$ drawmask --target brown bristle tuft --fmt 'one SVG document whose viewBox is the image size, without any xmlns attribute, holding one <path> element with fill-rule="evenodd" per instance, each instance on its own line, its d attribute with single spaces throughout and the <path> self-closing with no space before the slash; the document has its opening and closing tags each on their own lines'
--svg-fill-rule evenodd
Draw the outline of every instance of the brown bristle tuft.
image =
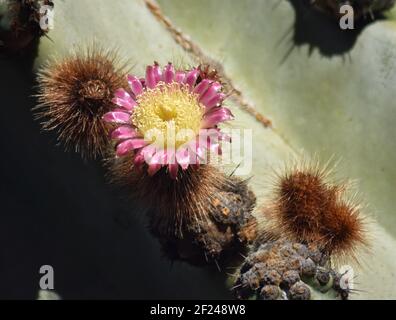
<svg viewBox="0 0 396 320">
<path fill-rule="evenodd" d="M 202 79 L 209 79 L 214 81 L 218 81 L 220 83 L 224 85 L 218 72 L 216 69 L 208 64 L 200 64 L 198 67 L 199 75 L 198 82 Z"/>
<path fill-rule="evenodd" d="M 352 203 L 348 203 L 342 200 L 338 200 L 333 208 L 328 210 L 331 214 L 324 216 L 323 227 L 327 233 L 325 237 L 327 243 L 324 247 L 331 248 L 331 252 L 339 256 L 344 256 L 349 255 L 353 257 L 355 256 L 356 246 L 361 245 L 367 246 L 368 242 L 366 234 L 365 221 L 360 213 L 360 209 Z"/>
<path fill-rule="evenodd" d="M 102 49 L 96 45 L 92 45 L 88 49 L 77 51 L 59 62 L 53 61 L 40 71 L 38 78 L 38 100 L 39 104 L 34 110 L 36 118 L 42 120 L 42 129 L 57 132 L 59 141 L 65 145 L 66 149 L 73 149 L 85 158 L 92 158 L 103 155 L 109 143 L 109 125 L 102 120 L 103 115 L 114 108 L 112 101 L 115 90 L 126 86 L 126 67 L 120 64 L 120 60 L 115 52 Z"/>
<path fill-rule="evenodd" d="M 276 234 L 304 243 L 310 244 L 314 243 L 324 251 L 336 257 L 354 256 L 358 247 L 367 245 L 365 230 L 365 220 L 361 214 L 359 207 L 346 199 L 348 191 L 346 183 L 335 184 L 330 182 L 326 169 L 319 170 L 317 166 L 305 165 L 300 167 L 296 166 L 284 174 L 277 174 L 273 199 L 269 205 L 263 210 L 263 214 L 268 217 L 271 231 Z"/>
<path fill-rule="evenodd" d="M 173 251 L 172 258 L 182 259 L 197 264 L 201 263 L 200 259 L 219 259 L 256 239 L 256 221 L 251 213 L 255 205 L 256 199 L 254 195 L 248 188 L 246 182 L 235 177 L 229 177 L 211 165 L 201 165 L 197 167 L 190 167 L 184 171 L 180 169 L 176 180 L 170 179 L 166 169 L 162 169 L 153 176 L 148 176 L 147 172 L 133 167 L 132 157 L 125 157 L 108 161 L 111 182 L 123 187 L 128 195 L 142 202 L 149 212 L 150 228 L 153 234 L 160 239 L 166 251 Z"/>
</svg>

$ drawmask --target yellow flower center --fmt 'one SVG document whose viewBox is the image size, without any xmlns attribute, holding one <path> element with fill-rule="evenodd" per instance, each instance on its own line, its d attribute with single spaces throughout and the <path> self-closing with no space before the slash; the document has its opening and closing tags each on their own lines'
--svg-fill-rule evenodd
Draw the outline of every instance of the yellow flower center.
<svg viewBox="0 0 396 320">
<path fill-rule="evenodd" d="M 138 106 L 135 108 L 131 119 L 132 123 L 147 140 L 165 147 L 170 146 L 178 147 L 194 138 L 199 132 L 204 111 L 204 107 L 199 102 L 198 95 L 189 91 L 189 87 L 178 83 L 165 84 L 160 82 L 154 89 L 148 89 L 137 97 Z"/>
</svg>

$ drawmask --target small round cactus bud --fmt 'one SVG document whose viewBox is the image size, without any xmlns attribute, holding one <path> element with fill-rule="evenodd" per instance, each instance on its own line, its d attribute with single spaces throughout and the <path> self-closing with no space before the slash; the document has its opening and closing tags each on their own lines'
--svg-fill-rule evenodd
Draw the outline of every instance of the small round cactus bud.
<svg viewBox="0 0 396 320">
<path fill-rule="evenodd" d="M 331 276 L 329 271 L 325 269 L 321 268 L 318 268 L 315 277 L 317 281 L 318 281 L 321 286 L 324 286 L 328 284 L 331 279 Z"/>
<path fill-rule="evenodd" d="M 296 253 L 296 251 L 295 251 L 290 243 L 286 243 L 280 250 L 280 254 L 285 258 L 294 256 Z"/>
<path fill-rule="evenodd" d="M 310 289 L 306 284 L 301 281 L 300 281 L 296 283 L 290 288 L 288 296 L 290 300 L 309 300 L 311 297 L 311 293 Z"/>
<path fill-rule="evenodd" d="M 298 272 L 294 270 L 290 270 L 290 271 L 285 272 L 282 277 L 282 286 L 286 288 L 289 288 L 299 281 L 301 280 Z"/>
<path fill-rule="evenodd" d="M 303 276 L 312 277 L 316 274 L 316 265 L 314 261 L 310 258 L 306 258 L 308 259 L 303 260 L 302 265 L 302 274 Z"/>
<path fill-rule="evenodd" d="M 252 270 L 249 270 L 248 272 L 243 275 L 242 281 L 242 285 L 249 288 L 253 291 L 256 291 L 260 286 L 260 280 L 259 275 Z"/>
<path fill-rule="evenodd" d="M 309 253 L 309 258 L 311 258 L 313 262 L 320 265 L 321 260 L 322 262 L 322 254 L 316 247 L 315 249 L 311 249 Z"/>
<path fill-rule="evenodd" d="M 302 266 L 303 258 L 297 255 L 295 255 L 288 259 L 287 263 L 287 267 L 291 270 L 295 270 L 299 272 L 301 272 Z"/>
<path fill-rule="evenodd" d="M 263 300 L 276 300 L 281 298 L 282 297 L 282 293 L 280 288 L 278 286 L 274 285 L 267 285 L 263 287 L 260 292 L 260 298 Z"/>
<path fill-rule="evenodd" d="M 305 258 L 308 258 L 309 254 L 309 251 L 307 246 L 303 244 L 299 243 L 294 243 L 292 246 L 296 253 Z"/>
<path fill-rule="evenodd" d="M 278 286 L 281 284 L 282 278 L 280 274 L 275 270 L 270 270 L 265 272 L 264 273 L 262 279 L 262 283 L 266 285 L 274 285 Z"/>
<path fill-rule="evenodd" d="M 342 286 L 341 282 L 342 280 L 342 276 L 340 273 L 333 271 L 331 271 L 331 275 L 333 279 L 332 288 L 337 292 L 338 292 L 342 300 L 347 300 L 349 296 L 350 289 L 347 283 L 344 282 Z"/>
</svg>

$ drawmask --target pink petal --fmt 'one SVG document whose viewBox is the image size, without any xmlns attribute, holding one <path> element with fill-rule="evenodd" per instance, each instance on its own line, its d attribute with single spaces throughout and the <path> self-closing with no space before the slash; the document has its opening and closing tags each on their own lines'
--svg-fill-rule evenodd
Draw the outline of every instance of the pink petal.
<svg viewBox="0 0 396 320">
<path fill-rule="evenodd" d="M 200 96 L 206 92 L 206 91 L 209 87 L 212 82 L 210 81 L 212 80 L 204 79 L 194 88 L 193 92 L 199 95 Z"/>
<path fill-rule="evenodd" d="M 221 153 L 221 151 L 218 137 L 218 133 L 216 136 L 211 135 L 203 136 L 205 137 L 200 137 L 199 142 L 199 146 L 204 150 L 206 149 L 219 154 L 219 148 Z"/>
<path fill-rule="evenodd" d="M 182 83 L 184 80 L 186 76 L 186 74 L 185 73 L 181 71 L 177 71 L 175 75 L 175 77 L 174 81 L 180 83 Z"/>
<path fill-rule="evenodd" d="M 116 149 L 116 155 L 119 157 L 124 156 L 129 152 L 132 150 L 140 148 L 146 145 L 148 143 L 143 139 L 129 139 L 125 141 L 124 141 L 119 144 L 118 145 Z"/>
<path fill-rule="evenodd" d="M 224 107 L 219 107 L 221 108 L 212 109 L 214 110 L 204 115 L 204 119 L 202 125 L 203 128 L 209 128 L 214 126 L 221 122 L 222 122 L 234 119 L 233 115 L 229 109 Z"/>
<path fill-rule="evenodd" d="M 126 126 L 121 126 L 112 131 L 111 136 L 112 139 L 128 139 L 136 137 L 139 134 L 133 128 Z"/>
<path fill-rule="evenodd" d="M 109 112 L 105 114 L 102 118 L 104 121 L 112 123 L 127 124 L 130 122 L 130 114 L 126 113 L 127 112 L 114 111 L 113 112 Z"/>
<path fill-rule="evenodd" d="M 176 179 L 177 177 L 178 169 L 178 165 L 177 163 L 175 164 L 169 164 L 168 170 L 169 170 L 170 177 L 173 179 Z"/>
<path fill-rule="evenodd" d="M 166 161 L 167 155 L 165 151 L 164 150 L 160 150 L 154 154 L 150 160 L 150 165 L 153 164 L 161 164 L 161 165 L 165 163 Z"/>
<path fill-rule="evenodd" d="M 156 77 L 155 73 L 154 68 L 153 66 L 147 66 L 146 71 L 146 86 L 151 89 L 155 88 L 155 87 L 157 84 Z"/>
<path fill-rule="evenodd" d="M 199 71 L 196 69 L 189 71 L 186 76 L 184 80 L 184 83 L 190 86 L 191 91 L 193 87 L 194 86 L 199 74 Z"/>
<path fill-rule="evenodd" d="M 189 147 L 188 149 L 189 155 L 188 153 L 189 161 L 189 165 L 199 165 L 200 163 L 200 157 L 202 158 L 204 151 L 199 145 L 199 140 L 197 140 L 189 143 Z"/>
<path fill-rule="evenodd" d="M 193 166 L 196 168 L 198 168 L 200 164 L 200 159 L 198 155 L 195 155 L 193 159 L 193 164 L 190 165 Z"/>
<path fill-rule="evenodd" d="M 226 95 L 222 93 L 219 93 L 217 94 L 204 105 L 208 108 L 206 109 L 209 110 L 217 106 L 220 106 L 221 102 L 223 101 L 226 96 Z"/>
<path fill-rule="evenodd" d="M 133 110 L 133 109 L 137 104 L 132 98 L 129 94 L 128 92 L 127 92 L 123 89 L 119 89 L 115 92 L 115 96 L 112 100 L 112 102 L 119 106 L 123 107 L 128 110 Z"/>
<path fill-rule="evenodd" d="M 164 82 L 168 84 L 173 82 L 175 74 L 175 71 L 173 65 L 171 63 L 167 63 L 169 64 L 164 68 L 164 72 L 163 76 Z"/>
<path fill-rule="evenodd" d="M 203 141 L 202 141 L 201 145 L 212 152 L 214 152 L 220 154 L 221 154 L 221 150 L 219 142 L 219 139 L 218 134 L 216 137 L 210 136 L 208 136 L 206 141 Z M 206 142 L 206 145 L 205 143 Z"/>
<path fill-rule="evenodd" d="M 133 161 L 134 161 L 135 166 L 139 166 L 138 167 L 142 165 L 145 161 L 144 156 L 141 151 L 143 149 L 140 149 L 136 154 Z"/>
<path fill-rule="evenodd" d="M 199 136 L 206 136 L 212 138 L 212 139 L 217 138 L 222 134 L 219 128 L 211 128 L 207 129 L 200 129 L 199 134 Z"/>
<path fill-rule="evenodd" d="M 219 135 L 219 139 L 222 141 L 225 141 L 231 143 L 232 141 L 232 139 L 230 135 L 224 133 L 220 133 Z"/>
<path fill-rule="evenodd" d="M 219 132 L 214 131 L 216 132 L 213 134 L 210 133 L 205 136 L 200 136 L 199 139 L 199 143 L 202 148 L 205 148 L 214 152 L 217 152 L 220 145 L 219 144 Z M 207 131 L 211 131 L 213 130 L 209 130 Z"/>
<path fill-rule="evenodd" d="M 117 112 L 126 113 L 130 115 L 131 115 L 131 112 L 130 111 L 125 109 L 126 108 L 114 108 L 112 112 Z"/>
<path fill-rule="evenodd" d="M 135 97 L 139 95 L 143 92 L 143 87 L 142 83 L 138 78 L 134 76 L 128 75 L 127 79 L 130 87 L 135 96 Z"/>
<path fill-rule="evenodd" d="M 162 77 L 162 72 L 159 65 L 157 64 L 159 63 L 155 63 L 153 67 L 153 71 L 156 83 L 159 83 L 157 82 L 161 81 Z"/>
<path fill-rule="evenodd" d="M 122 88 L 118 89 L 117 89 L 115 93 L 115 97 L 126 100 L 131 99 L 131 97 L 127 91 Z"/>
<path fill-rule="evenodd" d="M 195 152 L 198 157 L 198 158 L 203 159 L 204 159 L 204 156 L 206 152 L 205 153 L 206 146 L 201 144 L 200 146 L 199 141 L 196 145 Z"/>
<path fill-rule="evenodd" d="M 176 158 L 177 162 L 181 167 L 185 171 L 188 167 L 190 163 L 190 157 L 189 150 L 186 148 L 179 148 L 176 153 Z"/>
<path fill-rule="evenodd" d="M 141 149 L 142 154 L 145 158 L 145 160 L 148 164 L 151 158 L 157 150 L 155 146 L 153 145 L 148 145 Z"/>
<path fill-rule="evenodd" d="M 200 101 L 202 103 L 205 105 L 218 94 L 222 87 L 220 83 L 216 82 L 212 84 L 205 93 L 201 96 Z"/>
<path fill-rule="evenodd" d="M 160 170 L 162 166 L 161 164 L 150 164 L 148 167 L 148 173 L 151 177 L 152 176 Z"/>
</svg>

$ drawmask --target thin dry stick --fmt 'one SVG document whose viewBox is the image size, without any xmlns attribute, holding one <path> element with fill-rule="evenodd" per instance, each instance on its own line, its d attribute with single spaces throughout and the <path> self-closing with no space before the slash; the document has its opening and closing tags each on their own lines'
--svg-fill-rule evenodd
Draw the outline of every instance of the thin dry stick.
<svg viewBox="0 0 396 320">
<path fill-rule="evenodd" d="M 227 76 L 221 63 L 211 58 L 204 53 L 202 49 L 184 34 L 171 22 L 169 18 L 164 15 L 157 3 L 153 0 L 144 0 L 149 10 L 169 31 L 176 42 L 186 51 L 192 54 L 196 60 L 201 63 L 209 65 L 216 69 L 217 73 L 219 74 L 226 85 L 228 94 L 239 106 L 243 110 L 247 112 L 266 127 L 272 127 L 272 121 L 256 110 L 256 108 L 244 99 L 242 92 L 234 86 L 231 79 Z"/>
</svg>

